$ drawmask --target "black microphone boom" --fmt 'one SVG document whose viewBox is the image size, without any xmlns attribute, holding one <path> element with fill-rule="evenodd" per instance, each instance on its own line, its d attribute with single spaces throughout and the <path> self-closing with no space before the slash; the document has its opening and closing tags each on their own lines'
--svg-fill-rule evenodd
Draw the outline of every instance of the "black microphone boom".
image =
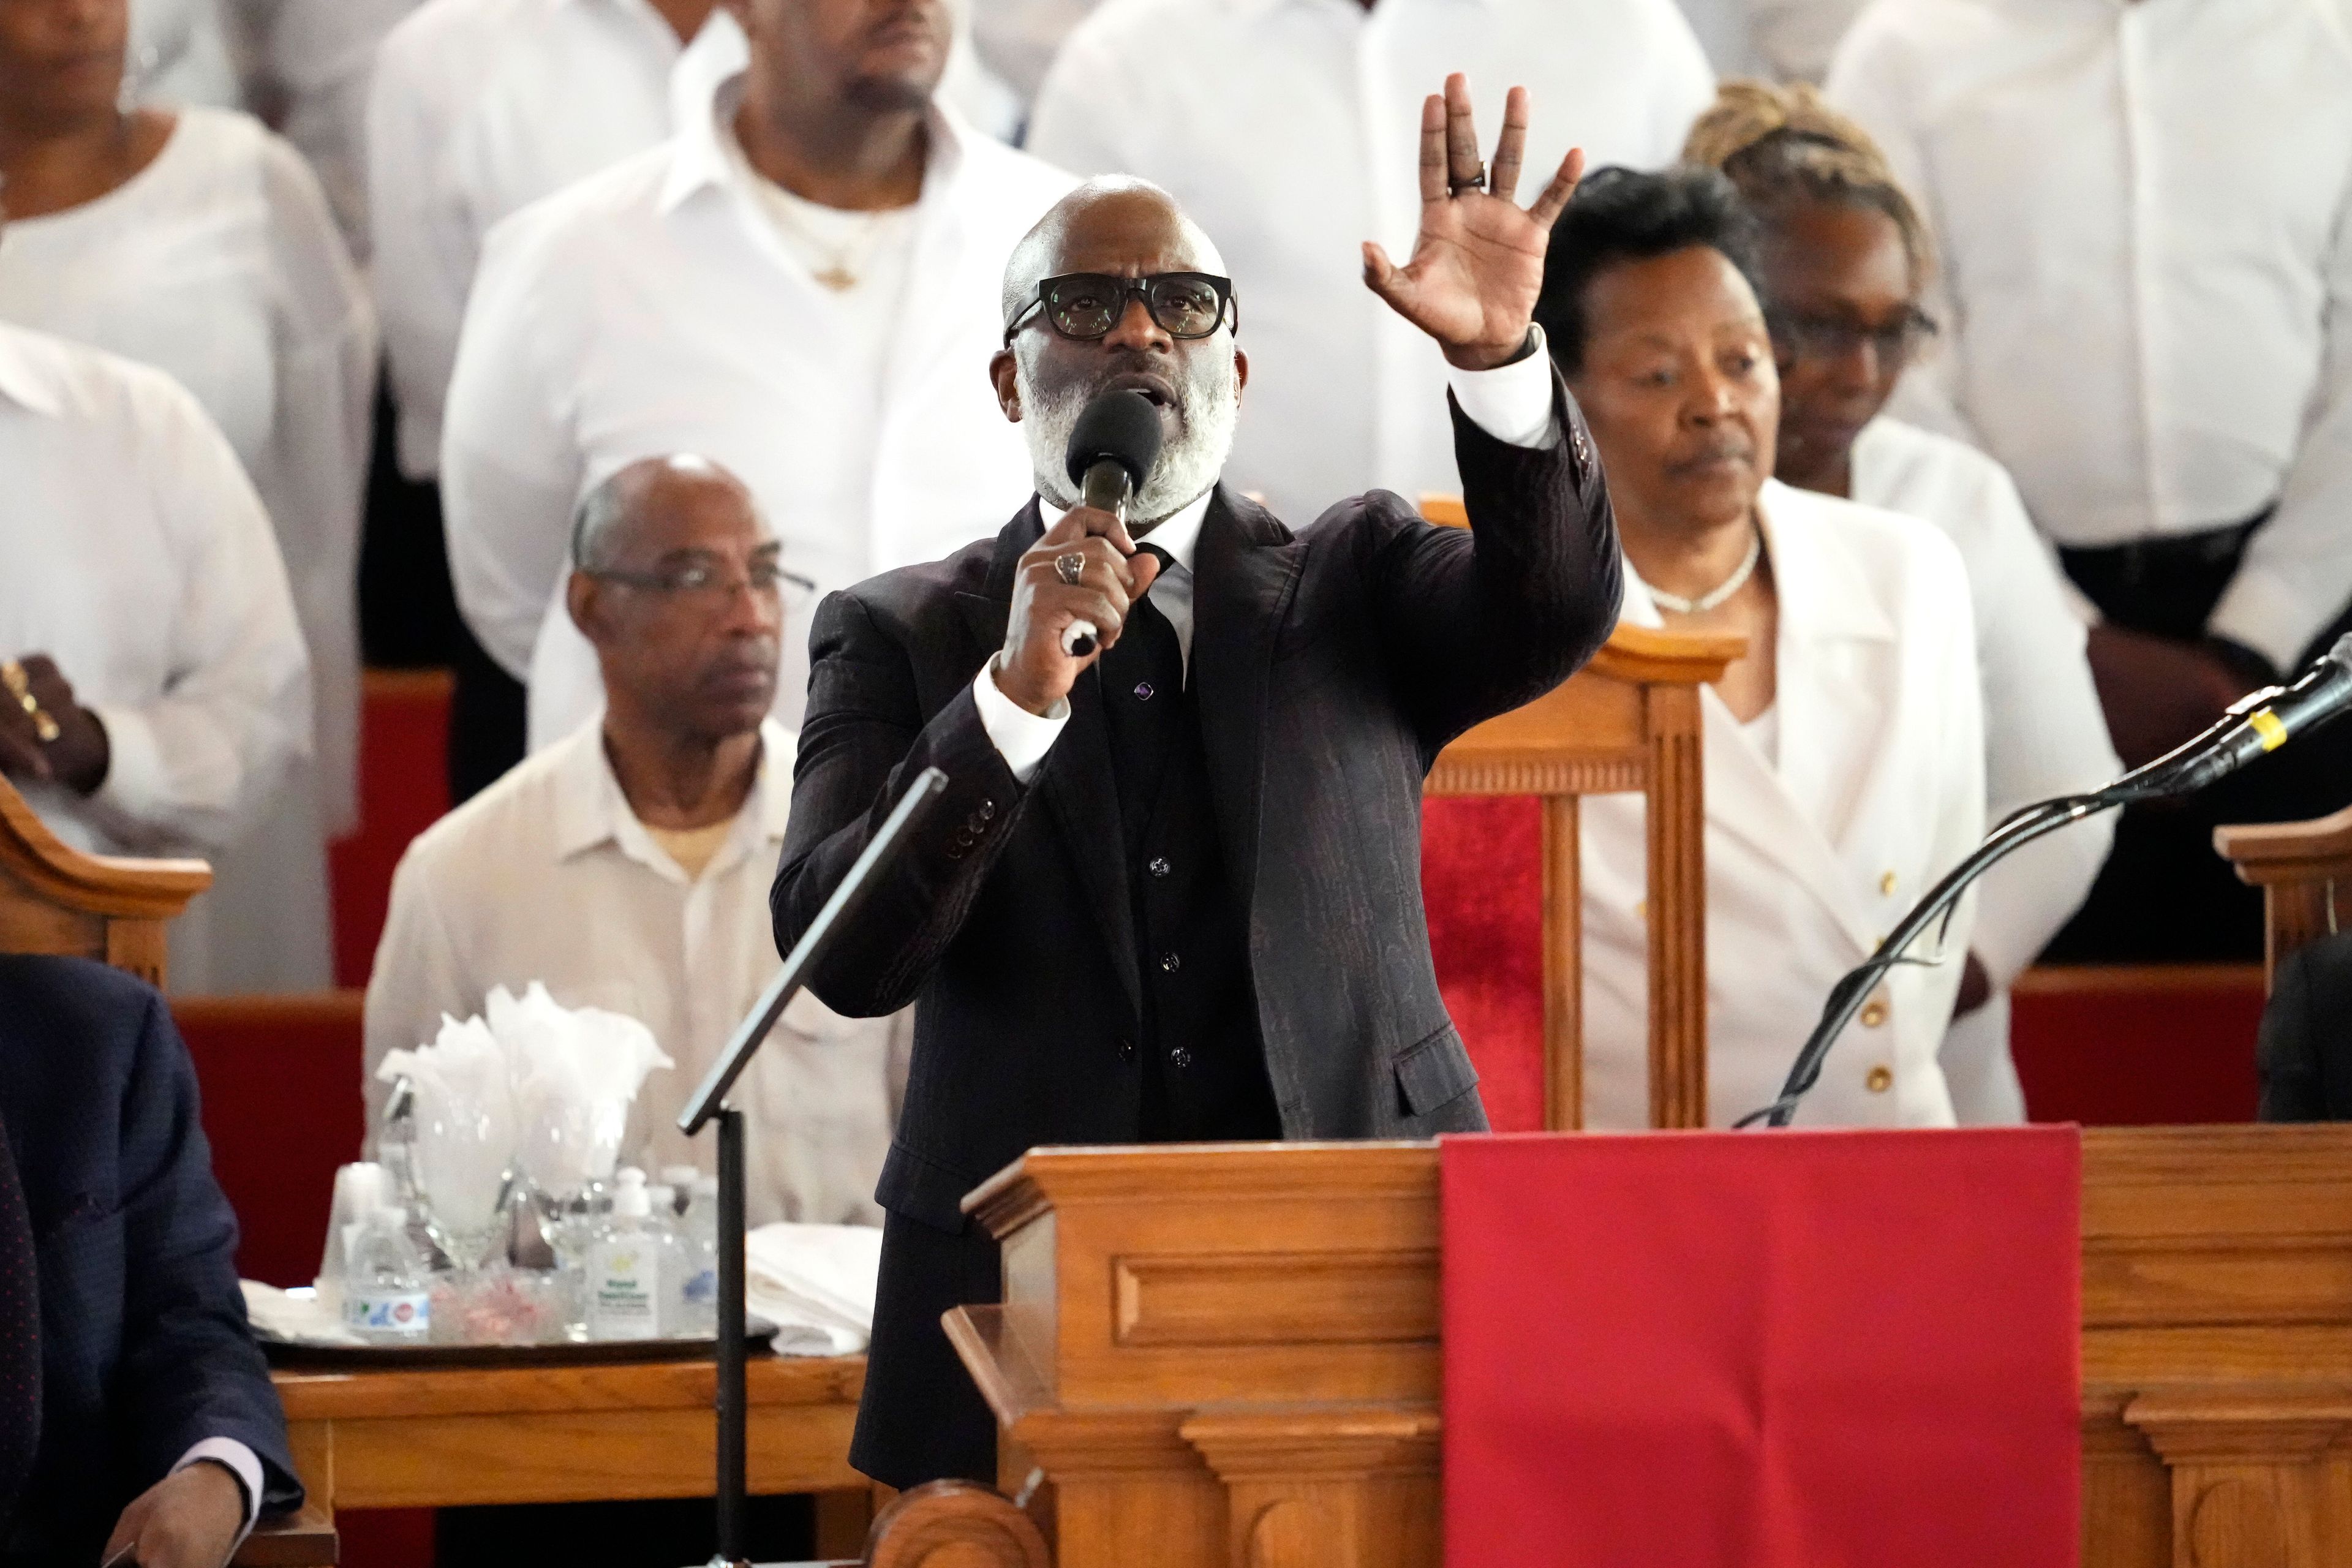
<svg viewBox="0 0 2352 1568">
<path fill-rule="evenodd" d="M 1080 488 L 1087 507 L 1112 513 L 1125 522 L 1128 507 L 1148 479 L 1160 452 L 1163 437 L 1159 407 L 1142 392 L 1120 388 L 1097 395 L 1081 412 L 1066 447 L 1066 465 L 1069 479 Z M 1064 652 L 1082 658 L 1092 653 L 1100 633 L 1089 623 L 1079 620 L 1064 631 Z"/>
<path fill-rule="evenodd" d="M 2288 742 L 2293 737 L 2332 721 L 2352 705 L 2352 634 L 2345 635 L 2291 687 L 2261 689 L 2234 703 L 2226 717 L 2189 742 L 2089 795 L 2062 797 L 2022 808 L 2000 823 L 1968 858 L 1932 889 L 1866 961 L 1832 986 L 1820 1020 L 1796 1058 L 1778 1099 L 1734 1124 L 1785 1127 L 1821 1076 L 1827 1054 L 1882 976 L 1900 962 L 1908 948 L 1940 914 L 1946 917 L 1969 886 L 1992 866 L 2026 843 L 2084 818 L 2121 805 L 2197 792 Z"/>
</svg>

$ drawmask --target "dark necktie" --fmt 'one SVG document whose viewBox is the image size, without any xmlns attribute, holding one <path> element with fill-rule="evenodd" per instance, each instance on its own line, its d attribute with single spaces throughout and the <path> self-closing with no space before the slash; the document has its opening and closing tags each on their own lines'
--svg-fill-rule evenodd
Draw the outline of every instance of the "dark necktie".
<svg viewBox="0 0 2352 1568">
<path fill-rule="evenodd" d="M 1102 658 L 1100 667 L 1106 714 L 1111 736 L 1122 819 L 1130 848 L 1141 840 L 1156 800 L 1168 746 L 1181 724 L 1184 676 L 1183 654 L 1173 626 L 1148 595 L 1131 607 L 1119 640 Z M 1138 548 L 1159 558 L 1162 573 L 1171 569 L 1166 551 L 1146 543 Z"/>
</svg>

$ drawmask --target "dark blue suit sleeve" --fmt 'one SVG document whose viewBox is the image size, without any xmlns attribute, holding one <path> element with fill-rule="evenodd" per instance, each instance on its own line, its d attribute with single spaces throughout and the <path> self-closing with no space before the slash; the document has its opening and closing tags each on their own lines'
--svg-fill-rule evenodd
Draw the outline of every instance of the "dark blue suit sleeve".
<svg viewBox="0 0 2352 1568">
<path fill-rule="evenodd" d="M 121 1163 L 125 1265 L 122 1342 L 108 1410 L 118 1447 L 132 1474 L 161 1477 L 199 1439 L 222 1436 L 242 1442 L 260 1458 L 265 1474 L 264 1514 L 298 1508 L 303 1497 L 289 1455 L 283 1410 L 246 1318 L 235 1260 L 237 1231 L 234 1212 L 214 1177 L 192 1062 L 160 995 L 150 994 L 122 1102 Z"/>
</svg>

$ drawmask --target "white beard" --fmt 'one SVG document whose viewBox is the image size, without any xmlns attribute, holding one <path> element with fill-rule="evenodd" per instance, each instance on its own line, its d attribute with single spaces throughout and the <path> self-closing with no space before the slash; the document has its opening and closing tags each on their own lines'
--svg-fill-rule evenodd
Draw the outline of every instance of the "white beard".
<svg viewBox="0 0 2352 1568">
<path fill-rule="evenodd" d="M 1164 445 L 1158 461 L 1129 508 L 1129 521 L 1139 532 L 1183 510 L 1214 485 L 1229 457 L 1237 426 L 1240 401 L 1230 356 L 1205 355 L 1193 361 L 1188 376 L 1178 387 L 1178 433 Z M 1019 368 L 1024 415 L 1022 426 L 1030 449 L 1037 490 L 1045 500 L 1066 510 L 1081 505 L 1082 497 L 1066 475 L 1067 445 L 1079 419 L 1095 395 L 1091 389 L 1073 384 L 1056 395 L 1040 395 L 1031 380 L 1025 356 Z"/>
</svg>

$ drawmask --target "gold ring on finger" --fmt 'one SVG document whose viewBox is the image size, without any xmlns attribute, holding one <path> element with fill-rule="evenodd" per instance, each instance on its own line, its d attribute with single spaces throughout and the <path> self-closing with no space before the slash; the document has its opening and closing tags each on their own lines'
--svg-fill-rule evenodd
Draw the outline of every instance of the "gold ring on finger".
<svg viewBox="0 0 2352 1568">
<path fill-rule="evenodd" d="M 1053 563 L 1058 578 L 1066 585 L 1076 585 L 1082 579 L 1087 562 L 1087 556 L 1082 552 L 1071 552 L 1058 555 Z"/>
</svg>

